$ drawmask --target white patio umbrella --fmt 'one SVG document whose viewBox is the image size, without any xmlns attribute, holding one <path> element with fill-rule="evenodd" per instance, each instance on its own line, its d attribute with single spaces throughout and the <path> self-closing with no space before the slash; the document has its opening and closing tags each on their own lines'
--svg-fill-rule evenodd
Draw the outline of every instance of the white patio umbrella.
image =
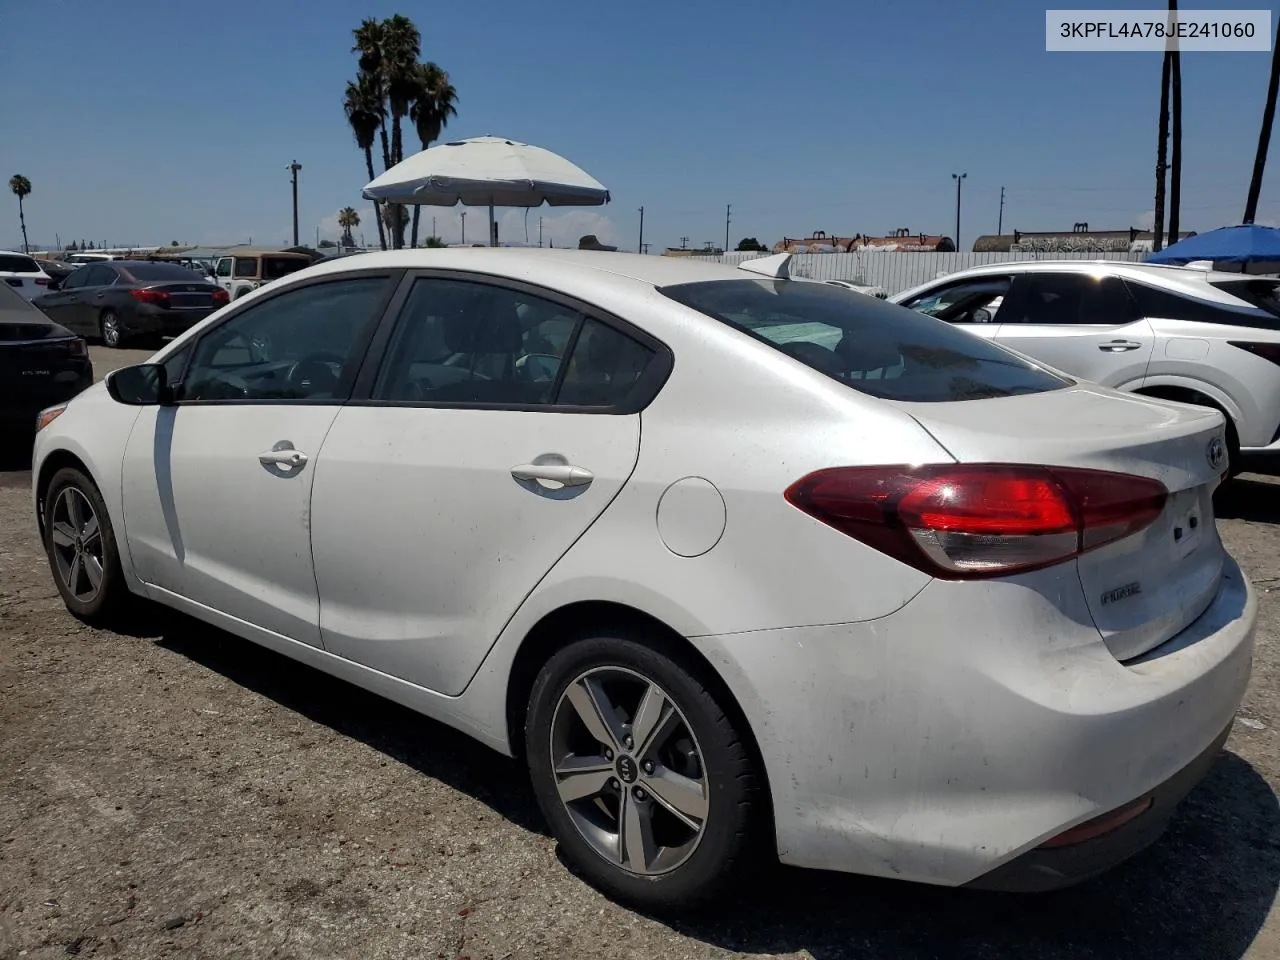
<svg viewBox="0 0 1280 960">
<path fill-rule="evenodd" d="M 497 137 L 481 137 L 441 144 L 410 156 L 370 182 L 362 191 L 365 199 L 409 205 L 454 206 L 459 203 L 468 206 L 488 206 L 490 244 L 494 244 L 494 206 L 515 207 L 603 205 L 610 200 L 609 192 L 601 183 L 563 157 L 541 147 Z"/>
</svg>

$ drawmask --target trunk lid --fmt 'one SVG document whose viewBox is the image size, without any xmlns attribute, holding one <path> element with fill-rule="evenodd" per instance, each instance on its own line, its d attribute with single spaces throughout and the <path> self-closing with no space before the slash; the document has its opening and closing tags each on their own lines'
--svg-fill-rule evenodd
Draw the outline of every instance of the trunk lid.
<svg viewBox="0 0 1280 960">
<path fill-rule="evenodd" d="M 1226 469 L 1224 419 L 1217 411 L 1119 393 L 1081 383 L 1070 388 L 1021 397 L 934 404 L 900 404 L 960 462 L 1003 462 L 1091 468 L 1154 478 L 1166 486 L 1170 495 L 1161 516 L 1150 526 L 1122 540 L 1085 553 L 1075 562 L 1093 620 L 1114 656 L 1123 661 L 1141 655 L 1177 634 L 1202 613 L 1216 594 L 1225 556 L 1214 521 L 1212 497 Z"/>
</svg>

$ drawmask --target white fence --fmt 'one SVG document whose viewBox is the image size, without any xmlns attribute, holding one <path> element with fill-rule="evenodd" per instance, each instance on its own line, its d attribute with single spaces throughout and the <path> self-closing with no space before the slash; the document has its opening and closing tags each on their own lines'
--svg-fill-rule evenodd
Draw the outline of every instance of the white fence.
<svg viewBox="0 0 1280 960">
<path fill-rule="evenodd" d="M 1095 260 L 1140 262 L 1148 255 L 1143 253 L 1000 253 L 853 252 L 849 253 L 796 254 L 791 262 L 791 274 L 818 280 L 843 279 L 882 287 L 890 296 L 943 275 L 980 265 L 1035 260 Z M 768 254 L 731 252 L 723 256 L 696 257 L 696 259 L 734 264 Z"/>
</svg>

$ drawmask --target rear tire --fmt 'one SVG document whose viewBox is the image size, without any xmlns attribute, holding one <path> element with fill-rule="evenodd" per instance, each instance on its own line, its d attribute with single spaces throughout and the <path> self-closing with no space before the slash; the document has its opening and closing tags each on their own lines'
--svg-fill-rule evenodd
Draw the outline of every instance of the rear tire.
<svg viewBox="0 0 1280 960">
<path fill-rule="evenodd" d="M 44 528 L 46 552 L 55 583 L 69 612 L 81 620 L 96 626 L 107 625 L 123 613 L 131 597 L 124 576 L 110 518 L 100 493 L 94 482 L 78 468 L 63 468 L 53 475 L 44 493 Z"/>
<path fill-rule="evenodd" d="M 104 345 L 110 348 L 117 349 L 123 346 L 125 339 L 123 328 L 118 314 L 114 310 L 108 309 L 102 312 L 100 319 L 100 333 Z"/>
<path fill-rule="evenodd" d="M 767 801 L 751 748 L 716 694 L 703 683 L 685 655 L 633 628 L 588 631 L 554 654 L 540 672 L 531 691 L 526 726 L 526 756 L 537 800 L 568 862 L 592 884 L 613 898 L 644 910 L 670 912 L 721 897 L 761 865 Z"/>
</svg>

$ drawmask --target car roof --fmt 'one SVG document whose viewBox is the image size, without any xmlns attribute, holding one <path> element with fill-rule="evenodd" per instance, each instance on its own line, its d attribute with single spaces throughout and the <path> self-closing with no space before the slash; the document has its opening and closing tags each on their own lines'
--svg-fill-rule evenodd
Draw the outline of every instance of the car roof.
<svg viewBox="0 0 1280 960">
<path fill-rule="evenodd" d="M 509 272 L 523 273 L 531 269 L 554 269 L 565 278 L 609 274 L 654 287 L 689 282 L 731 279 L 749 279 L 756 275 L 714 262 L 628 253 L 537 248 L 468 247 L 464 248 L 424 248 L 408 250 L 371 252 L 340 258 L 327 258 L 314 264 L 308 273 L 313 276 L 320 272 L 343 272 L 354 269 L 385 268 L 399 269 L 428 268 L 465 270 L 503 275 Z"/>
</svg>

